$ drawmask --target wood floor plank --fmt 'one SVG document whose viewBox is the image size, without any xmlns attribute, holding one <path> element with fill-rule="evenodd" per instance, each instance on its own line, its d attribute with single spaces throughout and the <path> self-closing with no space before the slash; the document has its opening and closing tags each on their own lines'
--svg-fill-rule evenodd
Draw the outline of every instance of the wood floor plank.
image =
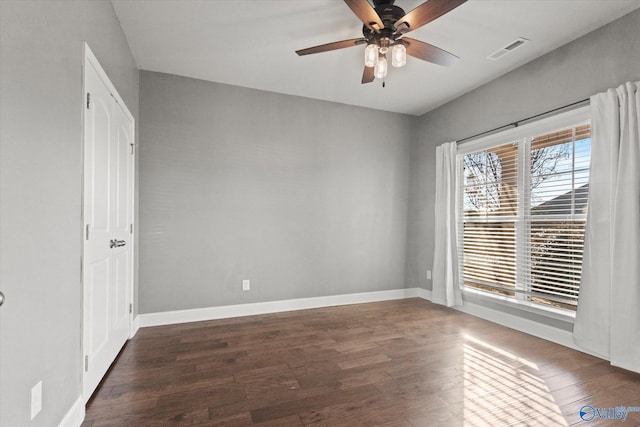
<svg viewBox="0 0 640 427">
<path fill-rule="evenodd" d="M 87 406 L 83 427 L 148 426 L 363 426 L 386 425 L 391 427 L 521 425 L 580 425 L 579 409 L 586 404 L 596 407 L 640 406 L 640 375 L 609 366 L 606 361 L 419 299 L 401 300 L 144 328 L 126 345 Z M 640 412 L 630 414 L 624 425 L 640 425 Z M 609 421 L 598 420 L 591 425 L 615 425 Z"/>
</svg>

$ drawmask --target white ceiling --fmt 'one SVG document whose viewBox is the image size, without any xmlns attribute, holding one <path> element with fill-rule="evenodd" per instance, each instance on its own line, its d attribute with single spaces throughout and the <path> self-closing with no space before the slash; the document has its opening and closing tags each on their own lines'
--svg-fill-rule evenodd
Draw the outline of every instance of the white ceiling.
<svg viewBox="0 0 640 427">
<path fill-rule="evenodd" d="M 142 69 L 179 75 L 240 86 L 414 115 L 420 115 L 603 25 L 640 7 L 639 0 L 471 0 L 431 23 L 410 33 L 410 37 L 430 43 L 459 56 L 461 60 L 451 67 L 443 67 L 409 57 L 405 68 L 390 69 L 384 89 L 379 80 L 367 85 L 360 84 L 363 67 L 363 46 L 299 57 L 293 51 L 317 45 L 361 36 L 361 23 L 342 0 L 112 0 L 138 66 Z M 528 38 L 531 42 L 496 61 L 485 58 L 518 37 Z M 396 5 L 409 12 L 424 0 L 397 0 Z"/>
</svg>

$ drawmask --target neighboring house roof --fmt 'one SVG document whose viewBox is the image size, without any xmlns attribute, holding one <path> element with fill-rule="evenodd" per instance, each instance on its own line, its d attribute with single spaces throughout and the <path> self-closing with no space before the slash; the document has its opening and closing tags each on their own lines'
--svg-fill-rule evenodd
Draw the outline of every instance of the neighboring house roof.
<svg viewBox="0 0 640 427">
<path fill-rule="evenodd" d="M 564 214 L 568 215 L 573 213 L 576 214 L 585 214 L 587 205 L 589 184 L 584 184 L 584 185 L 566 193 L 560 195 L 541 204 L 531 208 L 531 214 Z M 572 197 L 575 192 L 575 212 L 571 211 Z"/>
</svg>

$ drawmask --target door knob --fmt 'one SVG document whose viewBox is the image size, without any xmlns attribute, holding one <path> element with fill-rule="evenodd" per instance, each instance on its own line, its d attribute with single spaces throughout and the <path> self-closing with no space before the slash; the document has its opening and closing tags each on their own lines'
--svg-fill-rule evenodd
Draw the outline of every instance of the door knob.
<svg viewBox="0 0 640 427">
<path fill-rule="evenodd" d="M 4 294 L 1 291 L 0 293 L 0 306 L 2 306 L 5 300 Z"/>
<path fill-rule="evenodd" d="M 116 243 L 116 247 L 122 247 L 126 245 L 126 241 L 124 240 L 117 240 L 115 241 Z"/>
<path fill-rule="evenodd" d="M 117 242 L 114 238 L 113 240 L 110 240 L 109 244 L 110 242 L 109 248 L 111 249 L 115 247 L 116 247 Z"/>
</svg>

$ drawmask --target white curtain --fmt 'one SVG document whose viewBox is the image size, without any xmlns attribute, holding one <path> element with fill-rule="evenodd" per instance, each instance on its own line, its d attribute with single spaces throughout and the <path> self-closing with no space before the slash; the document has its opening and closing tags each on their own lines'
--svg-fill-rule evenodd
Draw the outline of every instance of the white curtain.
<svg viewBox="0 0 640 427">
<path fill-rule="evenodd" d="M 640 135 L 639 131 L 640 115 L 640 82 L 626 84 L 591 97 L 592 123 L 592 145 L 588 209 L 581 285 L 573 336 L 577 344 L 610 360 L 612 365 L 640 372 Z"/>
<path fill-rule="evenodd" d="M 456 195 L 456 142 L 448 142 L 436 148 L 436 188 L 435 211 L 435 241 L 433 265 L 432 302 L 448 306 L 462 305 L 462 298 L 459 285 L 457 247 L 457 216 L 455 199 Z"/>
</svg>

